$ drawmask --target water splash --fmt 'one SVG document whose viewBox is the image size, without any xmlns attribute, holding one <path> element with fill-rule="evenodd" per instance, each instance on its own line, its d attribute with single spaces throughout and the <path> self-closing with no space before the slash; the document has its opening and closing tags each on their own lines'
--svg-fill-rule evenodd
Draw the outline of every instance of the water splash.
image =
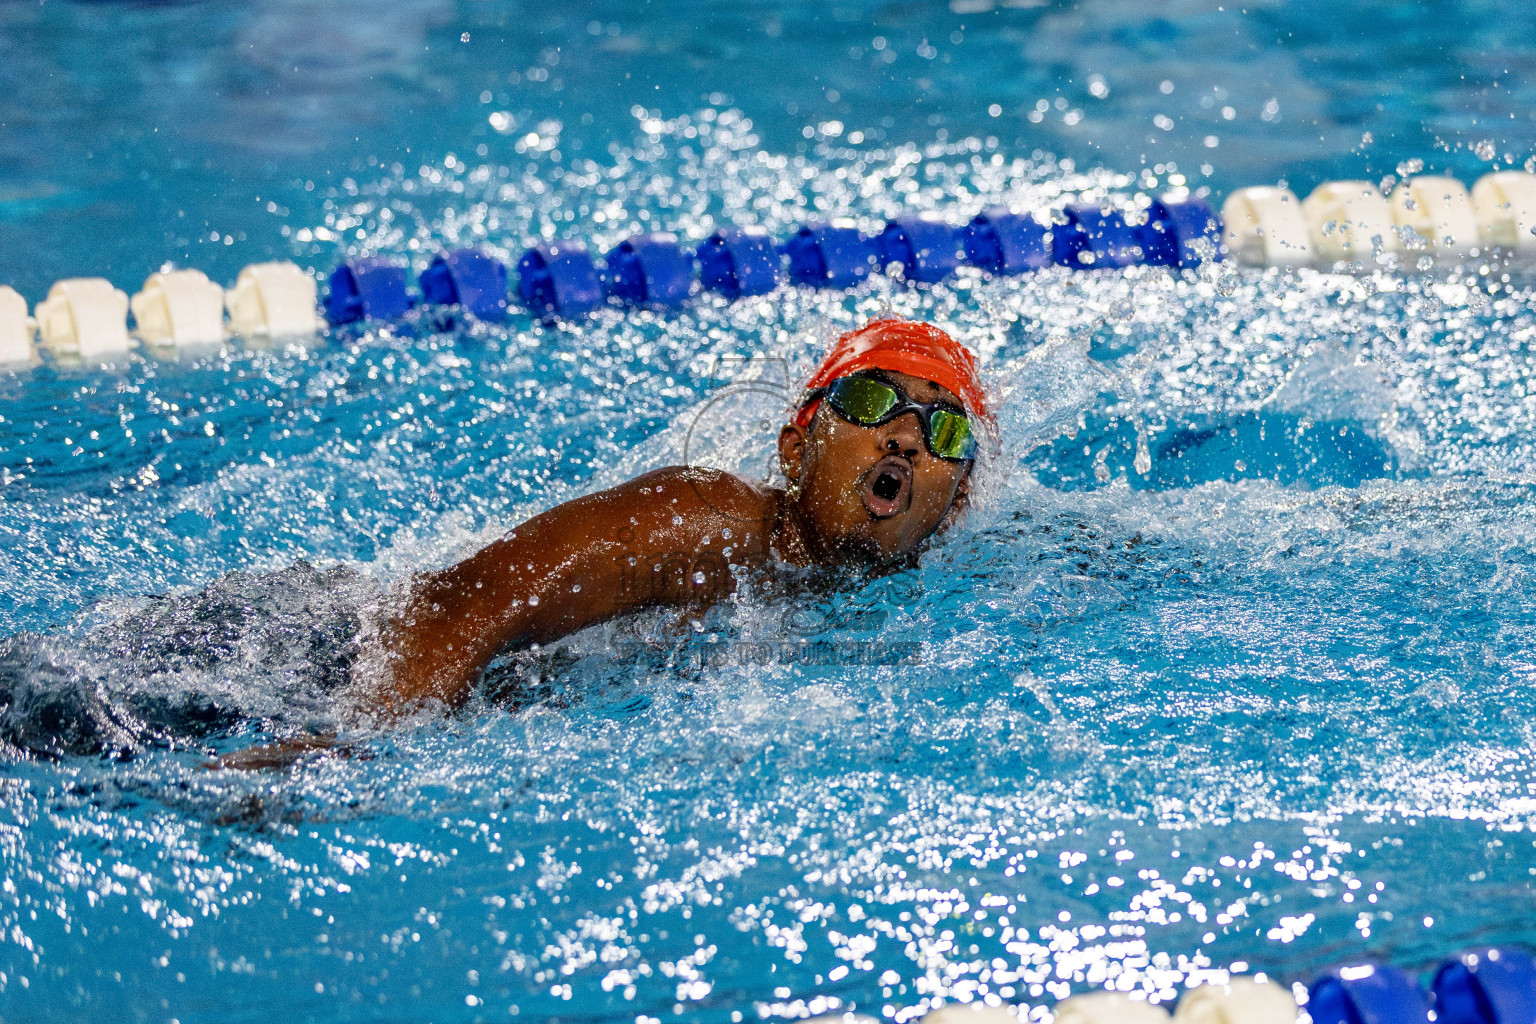
<svg viewBox="0 0 1536 1024">
<path fill-rule="evenodd" d="M 1044 1008 L 1070 990 L 1111 986 L 1167 999 L 1186 981 L 1254 967 L 1293 977 L 1354 948 L 1417 964 L 1469 942 L 1530 939 L 1518 898 L 1536 861 L 1529 835 L 1532 417 L 1530 284 L 1456 268 L 1392 278 L 1221 269 L 1037 275 L 910 289 L 882 278 L 849 295 L 794 290 L 733 304 L 707 297 L 677 316 L 604 311 L 589 322 L 442 329 L 430 315 L 267 350 L 239 347 L 172 365 L 136 360 L 112 373 L 50 368 L 4 382 L 6 502 L 0 512 L 6 767 L 1 792 L 0 990 L 26 1013 L 48 1020 L 63 985 L 101 1016 L 145 1005 L 267 997 L 319 1016 L 364 1002 L 396 1015 L 722 1019 L 850 1007 L 895 1018 L 942 1000 L 992 998 Z M 778 417 L 828 335 L 885 310 L 941 321 L 979 351 L 998 397 L 998 442 L 968 518 L 904 574 L 789 592 L 751 587 L 707 616 L 646 615 L 503 660 L 465 714 L 356 738 L 352 757 L 307 760 L 279 775 L 205 770 L 208 753 L 335 724 L 333 702 L 367 607 L 414 569 L 444 564 L 554 502 L 694 453 L 761 479 Z M 295 252 L 321 259 L 363 248 L 423 259 L 432 238 L 480 239 L 506 253 L 584 217 L 599 244 L 659 224 L 697 238 L 727 218 L 781 229 L 814 211 L 875 221 L 897 207 L 1057 204 L 1068 189 L 1133 189 L 1141 177 L 1012 157 L 984 139 L 864 148 L 825 138 L 800 155 L 764 150 L 740 115 L 714 111 L 650 123 L 609 161 L 554 159 L 566 129 L 519 123 L 526 164 L 448 162 L 342 185 L 321 220 L 291 226 Z"/>
</svg>

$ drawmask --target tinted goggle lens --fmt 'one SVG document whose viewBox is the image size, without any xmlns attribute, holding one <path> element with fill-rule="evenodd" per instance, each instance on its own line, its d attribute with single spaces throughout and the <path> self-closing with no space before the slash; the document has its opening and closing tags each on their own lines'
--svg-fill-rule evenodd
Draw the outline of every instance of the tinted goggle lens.
<svg viewBox="0 0 1536 1024">
<path fill-rule="evenodd" d="M 927 442 L 933 454 L 941 458 L 956 460 L 968 460 L 974 458 L 977 446 L 968 418 L 963 415 L 947 410 L 940 409 L 934 411 L 928 423 Z"/>
<path fill-rule="evenodd" d="M 869 378 L 847 377 L 834 382 L 828 390 L 828 399 L 837 411 L 855 423 L 866 426 L 876 425 L 899 403 L 899 396 L 894 389 L 878 381 Z"/>
<path fill-rule="evenodd" d="M 836 381 L 827 389 L 827 399 L 842 416 L 859 425 L 873 426 L 883 421 L 903 402 L 903 396 L 893 388 L 877 380 L 864 377 L 846 377 Z M 943 408 L 930 409 L 924 425 L 926 444 L 936 457 L 963 462 L 975 457 L 977 445 L 968 417 L 961 413 Z"/>
</svg>

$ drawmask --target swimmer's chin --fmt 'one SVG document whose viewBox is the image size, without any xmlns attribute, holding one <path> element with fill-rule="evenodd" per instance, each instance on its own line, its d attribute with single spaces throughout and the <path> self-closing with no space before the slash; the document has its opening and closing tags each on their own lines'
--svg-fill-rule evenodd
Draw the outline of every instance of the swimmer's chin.
<svg viewBox="0 0 1536 1024">
<path fill-rule="evenodd" d="M 828 555 L 827 561 L 829 565 L 877 572 L 898 570 L 914 566 L 922 545 L 909 549 L 889 550 L 871 533 L 859 532 L 845 535 L 826 547 Z"/>
</svg>

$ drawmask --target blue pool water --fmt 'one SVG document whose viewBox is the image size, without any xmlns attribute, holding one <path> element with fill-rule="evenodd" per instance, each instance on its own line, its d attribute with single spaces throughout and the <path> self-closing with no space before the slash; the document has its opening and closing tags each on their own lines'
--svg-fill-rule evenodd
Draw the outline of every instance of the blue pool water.
<svg viewBox="0 0 1536 1024">
<path fill-rule="evenodd" d="M 791 290 L 734 304 L 706 297 L 679 315 L 606 311 L 583 323 L 451 326 L 425 313 L 396 328 L 329 332 L 299 342 L 0 372 L 0 1020 L 430 1020 L 737 1021 L 850 1009 L 904 1021 L 939 1001 L 1004 1000 L 1039 1018 L 1065 994 L 1113 986 L 1161 999 L 1232 970 L 1291 980 L 1366 954 L 1418 969 L 1473 943 L 1532 943 L 1536 625 L 1536 316 L 1528 271 L 1476 263 L 1362 276 L 1241 270 L 1060 272 L 908 290 L 882 278 L 849 295 Z M 600 248 L 644 227 L 701 237 L 720 222 L 759 223 L 780 234 L 807 218 L 1051 203 L 1065 191 L 1210 187 L 1395 175 L 1415 160 L 1464 178 L 1531 157 L 1535 33 L 1497 4 L 1127 4 L 555 5 L 418 3 L 0 4 L 0 275 L 36 302 L 58 276 L 101 273 L 130 290 L 167 261 L 229 281 L 243 264 L 278 256 L 324 271 L 351 251 L 407 254 L 420 270 L 436 244 L 475 240 L 508 257 L 538 238 L 579 237 Z M 269 774 L 206 771 L 208 755 L 331 725 L 360 622 L 410 571 L 445 564 L 557 501 L 689 457 L 762 477 L 783 394 L 834 332 L 886 309 L 943 322 L 981 353 L 1005 437 L 967 521 L 909 572 L 797 597 L 747 592 L 698 621 L 642 615 L 503 661 L 473 708 L 451 719 L 354 737 L 363 755 Z"/>
</svg>

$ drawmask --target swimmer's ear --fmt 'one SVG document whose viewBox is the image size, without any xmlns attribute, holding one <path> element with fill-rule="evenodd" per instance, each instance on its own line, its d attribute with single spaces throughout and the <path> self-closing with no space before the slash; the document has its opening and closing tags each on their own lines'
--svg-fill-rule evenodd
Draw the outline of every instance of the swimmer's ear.
<svg viewBox="0 0 1536 1024">
<path fill-rule="evenodd" d="M 782 427 L 778 440 L 778 448 L 780 469 L 792 486 L 801 480 L 804 459 L 808 437 L 805 430 L 796 424 L 788 423 Z"/>
</svg>

